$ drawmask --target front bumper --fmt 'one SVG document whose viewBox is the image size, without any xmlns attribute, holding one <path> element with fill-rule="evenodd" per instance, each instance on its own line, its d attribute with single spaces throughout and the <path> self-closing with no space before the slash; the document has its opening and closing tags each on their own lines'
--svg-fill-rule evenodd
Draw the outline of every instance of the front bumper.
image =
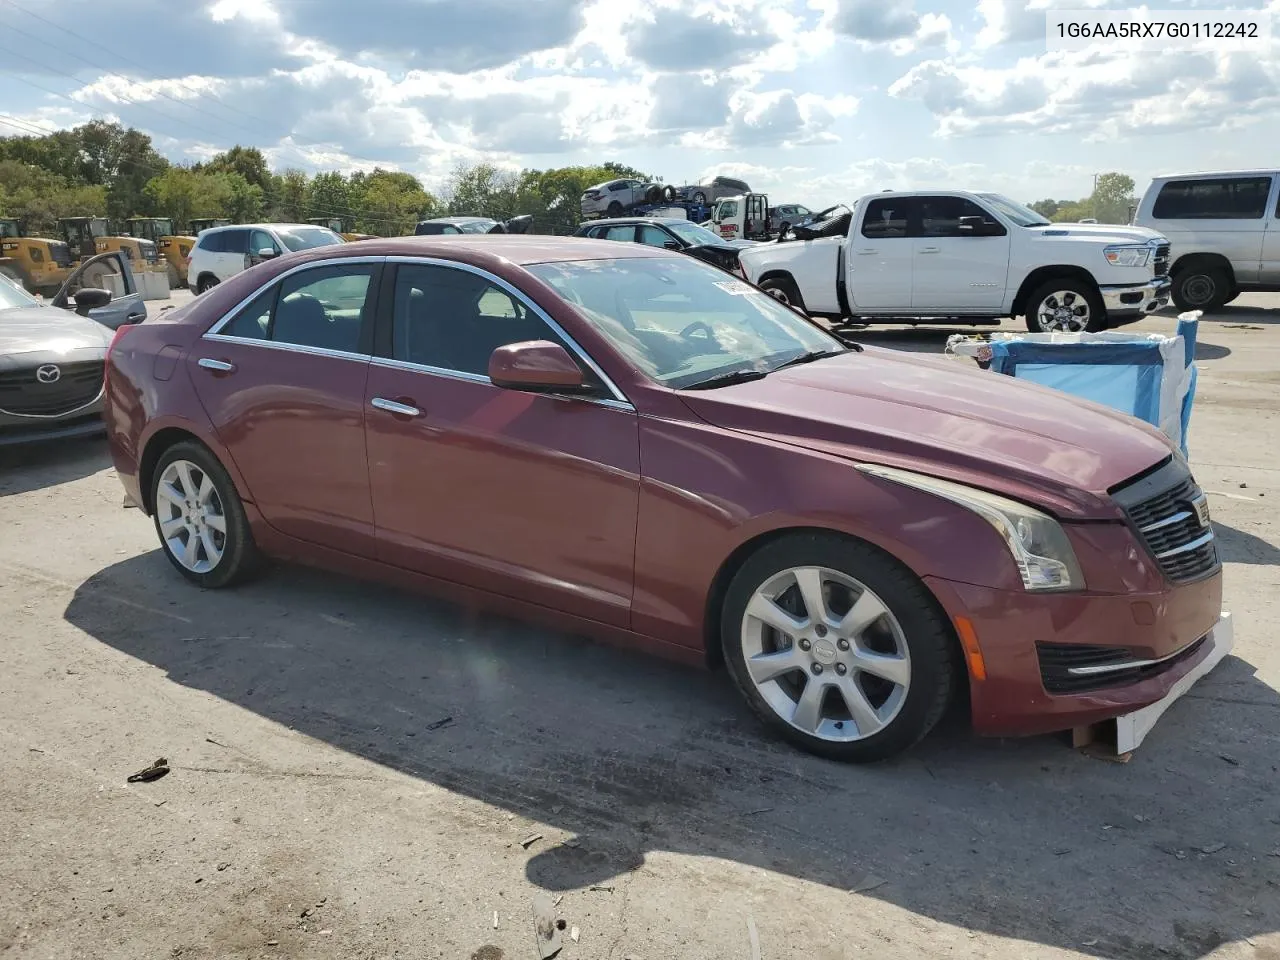
<svg viewBox="0 0 1280 960">
<path fill-rule="evenodd" d="M 0 415 L 0 447 L 30 443 L 46 442 L 102 435 L 106 429 L 101 412 L 100 400 L 89 409 L 61 419 L 22 419 Z"/>
<path fill-rule="evenodd" d="M 969 678 L 973 724 L 977 733 L 990 736 L 1034 735 L 1088 726 L 1128 715 L 1166 700 L 1186 676 L 1197 673 L 1222 645 L 1211 637 L 1221 618 L 1222 578 L 1220 571 L 1208 578 L 1155 593 L 1031 595 L 930 578 L 926 582 L 951 618 L 966 617 L 972 623 L 986 669 L 986 679 Z M 1205 637 L 1209 637 L 1188 656 L 1173 659 L 1170 666 L 1132 682 L 1078 693 L 1051 694 L 1045 688 L 1037 644 L 1125 647 L 1142 659 L 1158 660 L 1172 655 Z"/>
<path fill-rule="evenodd" d="M 1138 317 L 1155 312 L 1168 305 L 1171 293 L 1171 283 L 1168 278 L 1161 277 L 1144 284 L 1134 285 L 1100 286 L 1100 291 L 1107 316 L 1111 318 L 1122 317 Z"/>
</svg>

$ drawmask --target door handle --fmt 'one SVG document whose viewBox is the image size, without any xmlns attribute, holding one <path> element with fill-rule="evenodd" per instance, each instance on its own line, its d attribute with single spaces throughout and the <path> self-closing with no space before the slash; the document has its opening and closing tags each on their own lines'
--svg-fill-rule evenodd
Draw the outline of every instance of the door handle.
<svg viewBox="0 0 1280 960">
<path fill-rule="evenodd" d="M 210 358 L 200 358 L 197 362 L 200 367 L 219 372 L 232 372 L 235 368 L 234 364 L 229 362 Z"/>
<path fill-rule="evenodd" d="M 422 415 L 420 409 L 416 406 L 378 397 L 371 399 L 371 405 L 376 408 L 382 410 L 398 415 L 409 417 L 414 417 Z"/>
<path fill-rule="evenodd" d="M 870 249 L 864 248 L 856 251 L 856 255 L 875 255 L 878 251 L 875 249 Z"/>
<path fill-rule="evenodd" d="M 139 323 L 146 319 L 146 315 L 145 310 L 141 312 L 137 312 L 129 313 L 126 318 L 126 323 Z"/>
<path fill-rule="evenodd" d="M 937 254 L 941 249 L 935 246 L 930 247 L 924 247 L 918 248 L 918 253 L 923 254 Z"/>
</svg>

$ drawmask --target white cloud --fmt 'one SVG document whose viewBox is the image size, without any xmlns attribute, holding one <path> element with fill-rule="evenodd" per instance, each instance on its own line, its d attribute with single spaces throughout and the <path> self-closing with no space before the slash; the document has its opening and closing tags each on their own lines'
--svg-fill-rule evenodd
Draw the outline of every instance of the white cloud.
<svg viewBox="0 0 1280 960">
<path fill-rule="evenodd" d="M 977 0 L 977 11 L 985 23 L 976 38 L 976 44 L 980 49 L 1010 43 L 1027 42 L 1046 39 L 1046 11 L 1052 8 L 1081 9 L 1100 8 L 1108 6 L 1109 0 Z"/>
<path fill-rule="evenodd" d="M 952 33 L 952 23 L 947 15 L 934 12 L 918 13 L 914 0 L 836 0 L 823 6 L 823 24 L 837 34 L 853 40 L 865 48 L 886 47 L 899 56 L 904 56 L 918 50 L 941 47 L 953 52 L 959 47 Z"/>
</svg>

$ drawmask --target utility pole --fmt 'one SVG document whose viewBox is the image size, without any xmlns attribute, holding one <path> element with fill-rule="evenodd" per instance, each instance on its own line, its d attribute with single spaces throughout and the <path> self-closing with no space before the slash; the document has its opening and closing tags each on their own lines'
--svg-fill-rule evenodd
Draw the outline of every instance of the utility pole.
<svg viewBox="0 0 1280 960">
<path fill-rule="evenodd" d="M 1095 220 L 1097 219 L 1098 215 L 1097 184 L 1098 186 L 1099 173 L 1093 173 L 1093 179 L 1092 206 L 1092 213 Z"/>
</svg>

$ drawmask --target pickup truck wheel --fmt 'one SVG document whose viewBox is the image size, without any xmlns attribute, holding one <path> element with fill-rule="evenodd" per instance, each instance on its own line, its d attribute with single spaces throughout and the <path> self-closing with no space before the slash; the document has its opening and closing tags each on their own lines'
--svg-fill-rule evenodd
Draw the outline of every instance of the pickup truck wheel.
<svg viewBox="0 0 1280 960">
<path fill-rule="evenodd" d="M 1190 267 L 1179 272 L 1173 281 L 1172 299 L 1179 310 L 1205 310 L 1214 309 L 1226 303 L 1230 297 L 1230 285 L 1224 272 L 1220 269 Z"/>
<path fill-rule="evenodd" d="M 729 585 L 721 617 L 722 644 L 727 668 L 752 710 L 782 737 L 806 751 L 835 760 L 867 762 L 884 759 L 906 750 L 926 735 L 945 713 L 959 671 L 949 627 L 929 593 L 912 573 L 865 543 L 828 534 L 798 533 L 768 543 L 747 559 Z"/>
<path fill-rule="evenodd" d="M 1027 301 L 1025 321 L 1030 332 L 1095 332 L 1106 328 L 1105 309 L 1098 293 L 1092 285 L 1076 279 L 1066 278 L 1048 281 L 1032 292 Z"/>
<path fill-rule="evenodd" d="M 767 279 L 760 284 L 760 289 L 778 301 L 801 311 L 805 311 L 805 305 L 801 294 L 796 284 L 789 278 L 782 277 Z"/>
</svg>

